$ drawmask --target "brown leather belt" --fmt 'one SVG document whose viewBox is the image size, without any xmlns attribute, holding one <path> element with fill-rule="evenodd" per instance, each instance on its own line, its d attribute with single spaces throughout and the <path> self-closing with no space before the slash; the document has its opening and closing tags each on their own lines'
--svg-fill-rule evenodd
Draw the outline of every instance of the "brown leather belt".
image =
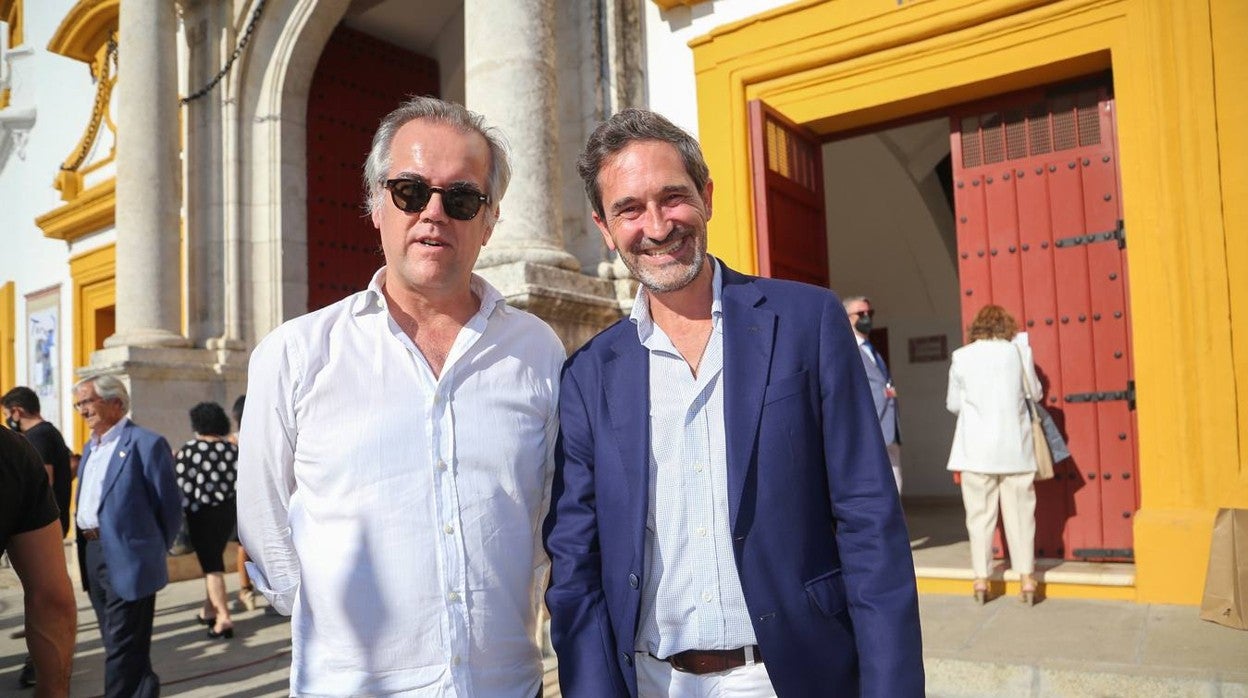
<svg viewBox="0 0 1248 698">
<path fill-rule="evenodd" d="M 90 541 L 97 541 L 99 538 L 99 528 L 93 528 L 91 529 L 81 529 L 80 533 L 85 540 Z"/>
<path fill-rule="evenodd" d="M 746 647 L 729 650 L 689 650 L 675 654 L 665 660 L 676 670 L 697 675 L 727 671 L 747 664 Z M 755 663 L 764 663 L 759 647 L 756 645 L 749 648 L 753 653 L 753 659 Z"/>
</svg>

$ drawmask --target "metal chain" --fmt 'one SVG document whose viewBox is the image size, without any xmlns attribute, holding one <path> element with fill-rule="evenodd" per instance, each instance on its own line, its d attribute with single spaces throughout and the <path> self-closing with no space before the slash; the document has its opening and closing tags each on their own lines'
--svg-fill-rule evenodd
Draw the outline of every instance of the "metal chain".
<svg viewBox="0 0 1248 698">
<path fill-rule="evenodd" d="M 267 0 L 259 0 L 237 45 L 232 54 L 221 69 L 205 86 L 188 96 L 180 99 L 180 104 L 185 105 L 208 94 L 226 76 L 249 42 L 255 27 Z"/>
<path fill-rule="evenodd" d="M 113 79 L 117 72 L 117 62 L 118 46 L 116 32 L 109 37 L 105 54 L 100 64 L 99 73 L 96 77 L 98 84 L 88 128 L 70 159 L 59 167 L 63 171 L 76 171 L 82 166 L 95 140 L 104 117 L 104 113 L 109 105 Z"/>
</svg>

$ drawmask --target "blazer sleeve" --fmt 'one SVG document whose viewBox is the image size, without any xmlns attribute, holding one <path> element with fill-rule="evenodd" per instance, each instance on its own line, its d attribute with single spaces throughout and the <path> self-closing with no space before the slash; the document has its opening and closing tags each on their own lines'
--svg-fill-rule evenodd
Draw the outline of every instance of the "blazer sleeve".
<svg viewBox="0 0 1248 698">
<path fill-rule="evenodd" d="M 835 522 L 835 532 L 859 662 L 861 696 L 918 697 L 924 696 L 924 671 L 916 583 L 907 530 L 866 379 L 845 313 L 833 295 L 824 304 L 821 322 L 819 363 L 822 433 L 831 508 Z"/>
<path fill-rule="evenodd" d="M 602 565 L 595 497 L 593 431 L 581 389 L 571 371 L 565 369 L 560 390 L 560 432 L 556 446 L 551 508 L 544 525 L 544 541 L 551 560 L 551 581 L 545 597 L 551 620 L 551 638 L 558 657 L 559 682 L 564 694 L 570 696 L 621 697 L 629 695 L 616 658 L 616 649 L 602 585 Z"/>
<path fill-rule="evenodd" d="M 171 547 L 181 527 L 183 512 L 181 504 L 181 494 L 177 483 L 171 447 L 165 438 L 154 434 L 143 440 L 141 455 L 145 478 L 148 484 L 153 511 L 158 513 L 166 548 Z"/>
<path fill-rule="evenodd" d="M 960 413 L 962 405 L 962 387 L 961 378 L 958 372 L 956 360 L 951 362 L 949 371 L 946 401 L 946 407 L 948 411 L 956 415 Z"/>
</svg>

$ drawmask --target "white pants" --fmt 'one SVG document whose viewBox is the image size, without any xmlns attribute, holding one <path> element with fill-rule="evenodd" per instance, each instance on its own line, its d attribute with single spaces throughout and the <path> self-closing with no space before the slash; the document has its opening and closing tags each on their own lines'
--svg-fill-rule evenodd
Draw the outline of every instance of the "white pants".
<svg viewBox="0 0 1248 698">
<path fill-rule="evenodd" d="M 657 659 L 645 652 L 639 652 L 634 655 L 639 698 L 777 698 L 765 666 L 762 662 L 743 666 L 723 672 L 698 675 L 675 670 L 669 663 Z"/>
<path fill-rule="evenodd" d="M 1011 570 L 1019 574 L 1032 574 L 1034 567 L 1035 505 L 1034 472 L 997 475 L 962 471 L 961 476 L 961 489 L 966 515 L 966 524 L 970 542 L 972 567 L 976 578 L 987 579 L 992 558 L 992 540 L 998 517 L 998 501 L 1010 555 Z"/>
<path fill-rule="evenodd" d="M 887 452 L 896 483 L 898 493 L 900 494 L 902 489 L 901 454 L 901 449 L 900 444 L 894 442 L 886 445 Z"/>
</svg>

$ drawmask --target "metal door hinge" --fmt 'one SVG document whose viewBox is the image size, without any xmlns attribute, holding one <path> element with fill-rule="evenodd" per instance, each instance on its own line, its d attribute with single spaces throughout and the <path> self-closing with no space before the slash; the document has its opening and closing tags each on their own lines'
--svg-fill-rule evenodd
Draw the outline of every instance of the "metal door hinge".
<svg viewBox="0 0 1248 698">
<path fill-rule="evenodd" d="M 1125 231 L 1123 221 L 1119 219 L 1117 226 L 1114 230 L 1070 237 L 1057 240 L 1054 244 L 1059 248 L 1070 247 L 1107 241 L 1116 240 L 1120 249 L 1125 248 Z"/>
<path fill-rule="evenodd" d="M 1129 410 L 1135 410 L 1136 404 L 1136 394 L 1134 380 L 1129 380 L 1126 390 L 1066 394 L 1064 398 L 1066 403 L 1084 403 L 1121 400 L 1127 400 Z"/>
</svg>

